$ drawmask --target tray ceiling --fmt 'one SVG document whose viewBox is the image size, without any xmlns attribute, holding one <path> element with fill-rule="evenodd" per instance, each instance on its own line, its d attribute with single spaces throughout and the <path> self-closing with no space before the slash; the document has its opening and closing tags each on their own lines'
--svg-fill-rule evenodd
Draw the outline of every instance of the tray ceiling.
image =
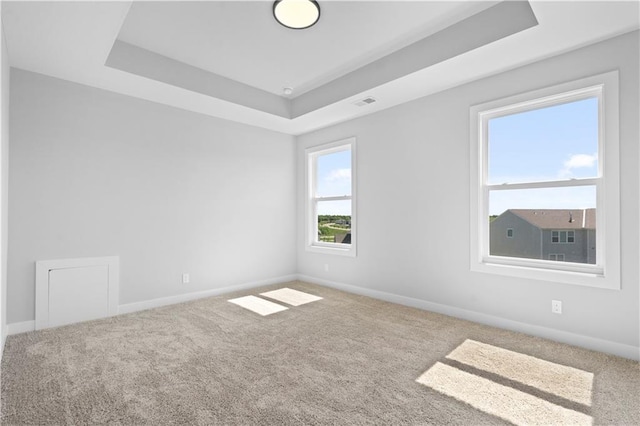
<svg viewBox="0 0 640 426">
<path fill-rule="evenodd" d="M 271 14 L 272 1 L 130 2 L 2 2 L 2 14 L 11 66 L 197 112 L 291 134 L 299 134 L 406 102 L 410 100 L 640 28 L 637 2 L 549 1 L 514 2 L 352 1 L 321 0 L 322 16 L 317 25 L 304 31 L 289 30 L 276 23 Z M 356 106 L 365 97 L 374 97 L 378 102 Z M 283 87 L 293 87 L 292 95 L 283 96 Z"/>
</svg>

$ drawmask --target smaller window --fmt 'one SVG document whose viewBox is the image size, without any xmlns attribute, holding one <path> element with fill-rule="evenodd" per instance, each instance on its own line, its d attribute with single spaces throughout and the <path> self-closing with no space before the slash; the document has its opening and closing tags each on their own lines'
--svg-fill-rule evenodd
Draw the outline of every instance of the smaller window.
<svg viewBox="0 0 640 426">
<path fill-rule="evenodd" d="M 513 238 L 513 229 L 509 228 L 507 230 L 507 238 Z"/>
<path fill-rule="evenodd" d="M 567 231 L 567 242 L 570 243 L 574 243 L 575 241 L 575 231 Z"/>
<path fill-rule="evenodd" d="M 558 243 L 559 241 L 559 231 L 552 231 L 552 243 Z"/>
<path fill-rule="evenodd" d="M 355 168 L 355 137 L 345 140 L 306 149 L 307 177 L 307 250 L 322 253 L 355 256 L 356 237 L 355 232 L 355 181 L 356 177 Z"/>
<path fill-rule="evenodd" d="M 549 255 L 549 260 L 554 261 L 564 261 L 565 259 L 565 255 L 563 254 L 556 254 L 552 253 L 550 254 Z"/>
</svg>

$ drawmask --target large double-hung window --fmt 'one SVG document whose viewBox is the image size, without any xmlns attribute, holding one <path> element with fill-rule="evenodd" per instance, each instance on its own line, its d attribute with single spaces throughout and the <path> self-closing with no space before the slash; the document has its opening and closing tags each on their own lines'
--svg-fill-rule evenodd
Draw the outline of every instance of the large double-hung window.
<svg viewBox="0 0 640 426">
<path fill-rule="evenodd" d="M 306 212 L 306 242 L 307 250 L 333 254 L 355 256 L 356 251 L 355 182 L 355 137 L 345 140 L 307 149 L 306 156 L 307 185 L 306 190 L 307 201 Z"/>
<path fill-rule="evenodd" d="M 619 288 L 620 262 L 618 116 L 618 96 L 617 71 L 606 74 L 471 107 L 471 270 L 606 288 Z"/>
</svg>

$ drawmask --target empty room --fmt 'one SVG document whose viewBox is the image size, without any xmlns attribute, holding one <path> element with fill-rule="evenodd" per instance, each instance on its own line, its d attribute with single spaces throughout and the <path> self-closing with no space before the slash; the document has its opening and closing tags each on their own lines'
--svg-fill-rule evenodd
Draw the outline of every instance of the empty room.
<svg viewBox="0 0 640 426">
<path fill-rule="evenodd" d="M 1 423 L 8 425 L 304 425 L 308 424 L 507 425 L 640 425 L 640 1 L 482 1 L 268 0 L 176 1 L 0 1 L 0 213 Z"/>
</svg>

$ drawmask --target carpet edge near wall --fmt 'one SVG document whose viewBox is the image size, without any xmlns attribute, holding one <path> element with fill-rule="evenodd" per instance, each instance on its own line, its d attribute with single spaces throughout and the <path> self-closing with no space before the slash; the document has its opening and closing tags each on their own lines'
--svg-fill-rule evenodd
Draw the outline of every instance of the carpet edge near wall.
<svg viewBox="0 0 640 426">
<path fill-rule="evenodd" d="M 640 347 L 625 344 L 580 334 L 550 328 L 522 322 L 469 310 L 386 292 L 319 278 L 298 273 L 297 279 L 300 281 L 325 286 L 352 293 L 388 302 L 420 309 L 482 324 L 507 330 L 513 331 L 583 348 L 618 356 L 640 362 Z"/>
<path fill-rule="evenodd" d="M 289 282 L 297 280 L 297 274 L 286 275 L 255 281 L 212 289 L 186 293 L 123 304 L 118 305 L 117 315 L 121 315 L 150 309 L 177 304 L 199 299 L 218 296 L 229 293 L 256 288 L 269 285 Z M 5 341 L 7 336 L 30 332 L 35 330 L 35 319 L 25 321 L 15 322 L 7 324 L 7 330 L 3 338 Z"/>
<path fill-rule="evenodd" d="M 218 296 L 225 294 L 269 285 L 294 281 L 300 281 L 328 287 L 380 300 L 433 312 L 486 325 L 526 334 L 605 353 L 614 355 L 640 362 L 640 347 L 620 343 L 579 334 L 512 320 L 442 304 L 395 294 L 302 274 L 290 274 L 283 276 L 213 289 L 170 296 L 125 304 L 119 304 L 118 311 L 119 315 L 181 303 L 202 298 Z M 28 332 L 35 330 L 35 320 L 7 324 L 0 351 L 1 356 L 7 336 Z"/>
</svg>

